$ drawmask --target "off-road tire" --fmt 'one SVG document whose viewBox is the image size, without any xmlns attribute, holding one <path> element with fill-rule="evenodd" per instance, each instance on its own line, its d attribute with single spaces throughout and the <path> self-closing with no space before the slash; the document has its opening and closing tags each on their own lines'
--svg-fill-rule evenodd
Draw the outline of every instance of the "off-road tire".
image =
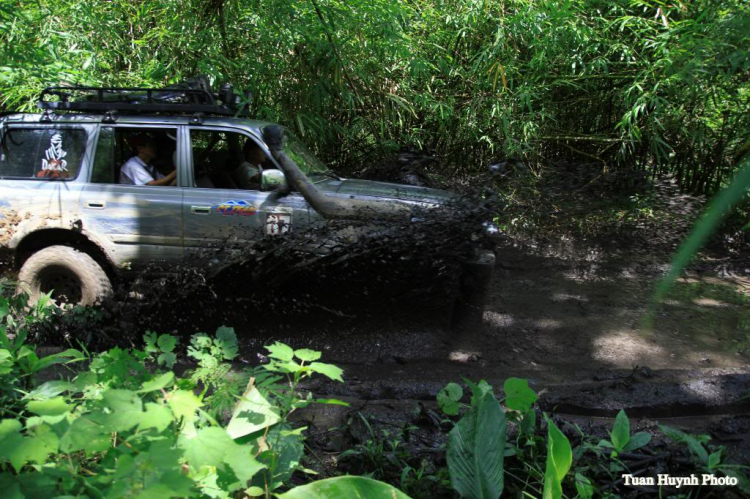
<svg viewBox="0 0 750 499">
<path fill-rule="evenodd" d="M 77 293 L 70 292 L 69 302 L 85 306 L 89 306 L 101 301 L 112 293 L 112 286 L 109 278 L 104 270 L 90 255 L 67 246 L 56 245 L 42 249 L 30 256 L 23 265 L 19 274 L 19 289 L 28 294 L 31 302 L 35 303 L 43 293 L 48 292 L 55 282 L 60 282 L 62 278 L 72 290 L 78 288 Z"/>
</svg>

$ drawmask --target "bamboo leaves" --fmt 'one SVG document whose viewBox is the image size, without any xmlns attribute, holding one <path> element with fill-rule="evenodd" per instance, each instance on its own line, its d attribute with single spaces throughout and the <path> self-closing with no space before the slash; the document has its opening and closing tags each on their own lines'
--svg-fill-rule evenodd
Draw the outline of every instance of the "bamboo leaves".
<svg viewBox="0 0 750 499">
<path fill-rule="evenodd" d="M 737 170 L 733 158 L 750 128 L 747 72 L 750 66 L 746 35 L 750 27 L 750 5 L 736 0 L 652 6 L 636 0 L 553 2 L 524 1 L 452 3 L 318 0 L 305 2 L 191 2 L 187 0 L 134 2 L 83 0 L 72 5 L 58 2 L 27 2 L 17 8 L 0 10 L 0 107 L 31 111 L 41 88 L 52 83 L 121 84 L 131 86 L 161 86 L 206 72 L 216 81 L 232 81 L 256 95 L 252 108 L 257 117 L 294 126 L 326 160 L 356 172 L 362 155 L 384 149 L 392 141 L 402 145 L 430 144 L 445 159 L 448 167 L 460 165 L 478 169 L 502 156 L 524 157 L 532 162 L 554 157 L 586 162 L 592 158 L 591 144 L 546 140 L 540 137 L 602 135 L 618 141 L 618 145 L 592 154 L 611 167 L 677 174 L 682 187 L 700 193 L 712 193 Z"/>
</svg>

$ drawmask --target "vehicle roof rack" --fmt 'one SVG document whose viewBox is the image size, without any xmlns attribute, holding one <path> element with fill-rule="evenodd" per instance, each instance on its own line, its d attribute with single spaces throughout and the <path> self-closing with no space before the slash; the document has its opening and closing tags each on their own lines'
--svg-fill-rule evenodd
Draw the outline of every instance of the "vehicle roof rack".
<svg viewBox="0 0 750 499">
<path fill-rule="evenodd" d="M 46 111 L 64 110 L 69 111 L 80 111 L 99 114 L 123 113 L 154 114 L 195 114 L 248 117 L 246 103 L 250 96 L 248 92 L 244 104 L 239 95 L 235 94 L 231 85 L 227 84 L 223 85 L 219 93 L 215 94 L 205 88 L 204 84 L 198 84 L 199 88 L 190 88 L 191 83 L 164 88 L 102 87 L 68 86 L 49 86 L 42 91 L 37 106 Z"/>
</svg>

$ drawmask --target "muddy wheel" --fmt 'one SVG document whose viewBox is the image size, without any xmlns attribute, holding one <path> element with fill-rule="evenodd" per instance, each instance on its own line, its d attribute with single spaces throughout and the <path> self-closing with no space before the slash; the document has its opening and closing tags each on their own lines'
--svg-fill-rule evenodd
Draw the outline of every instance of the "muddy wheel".
<svg viewBox="0 0 750 499">
<path fill-rule="evenodd" d="M 487 253 L 474 262 L 467 264 L 461 277 L 459 285 L 459 293 L 454 303 L 451 321 L 452 330 L 464 331 L 476 328 L 481 325 L 485 306 L 493 274 L 495 258 L 493 253 Z"/>
<path fill-rule="evenodd" d="M 87 306 L 99 302 L 113 291 L 109 278 L 102 267 L 90 255 L 66 246 L 51 246 L 34 253 L 23 265 L 19 274 L 19 289 L 28 294 L 32 303 L 36 302 L 42 294 L 52 292 L 52 296 L 56 301 Z"/>
</svg>

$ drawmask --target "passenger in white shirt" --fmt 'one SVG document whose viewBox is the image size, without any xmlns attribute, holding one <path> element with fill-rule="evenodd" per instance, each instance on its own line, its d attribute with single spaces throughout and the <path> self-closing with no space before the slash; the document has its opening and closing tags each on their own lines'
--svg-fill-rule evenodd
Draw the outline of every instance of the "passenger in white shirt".
<svg viewBox="0 0 750 499">
<path fill-rule="evenodd" d="M 176 169 L 165 176 L 158 172 L 154 166 L 149 164 L 156 156 L 156 146 L 153 140 L 147 136 L 143 135 L 138 135 L 131 141 L 137 153 L 121 166 L 119 184 L 136 185 L 164 186 L 173 185 L 176 179 Z"/>
</svg>

